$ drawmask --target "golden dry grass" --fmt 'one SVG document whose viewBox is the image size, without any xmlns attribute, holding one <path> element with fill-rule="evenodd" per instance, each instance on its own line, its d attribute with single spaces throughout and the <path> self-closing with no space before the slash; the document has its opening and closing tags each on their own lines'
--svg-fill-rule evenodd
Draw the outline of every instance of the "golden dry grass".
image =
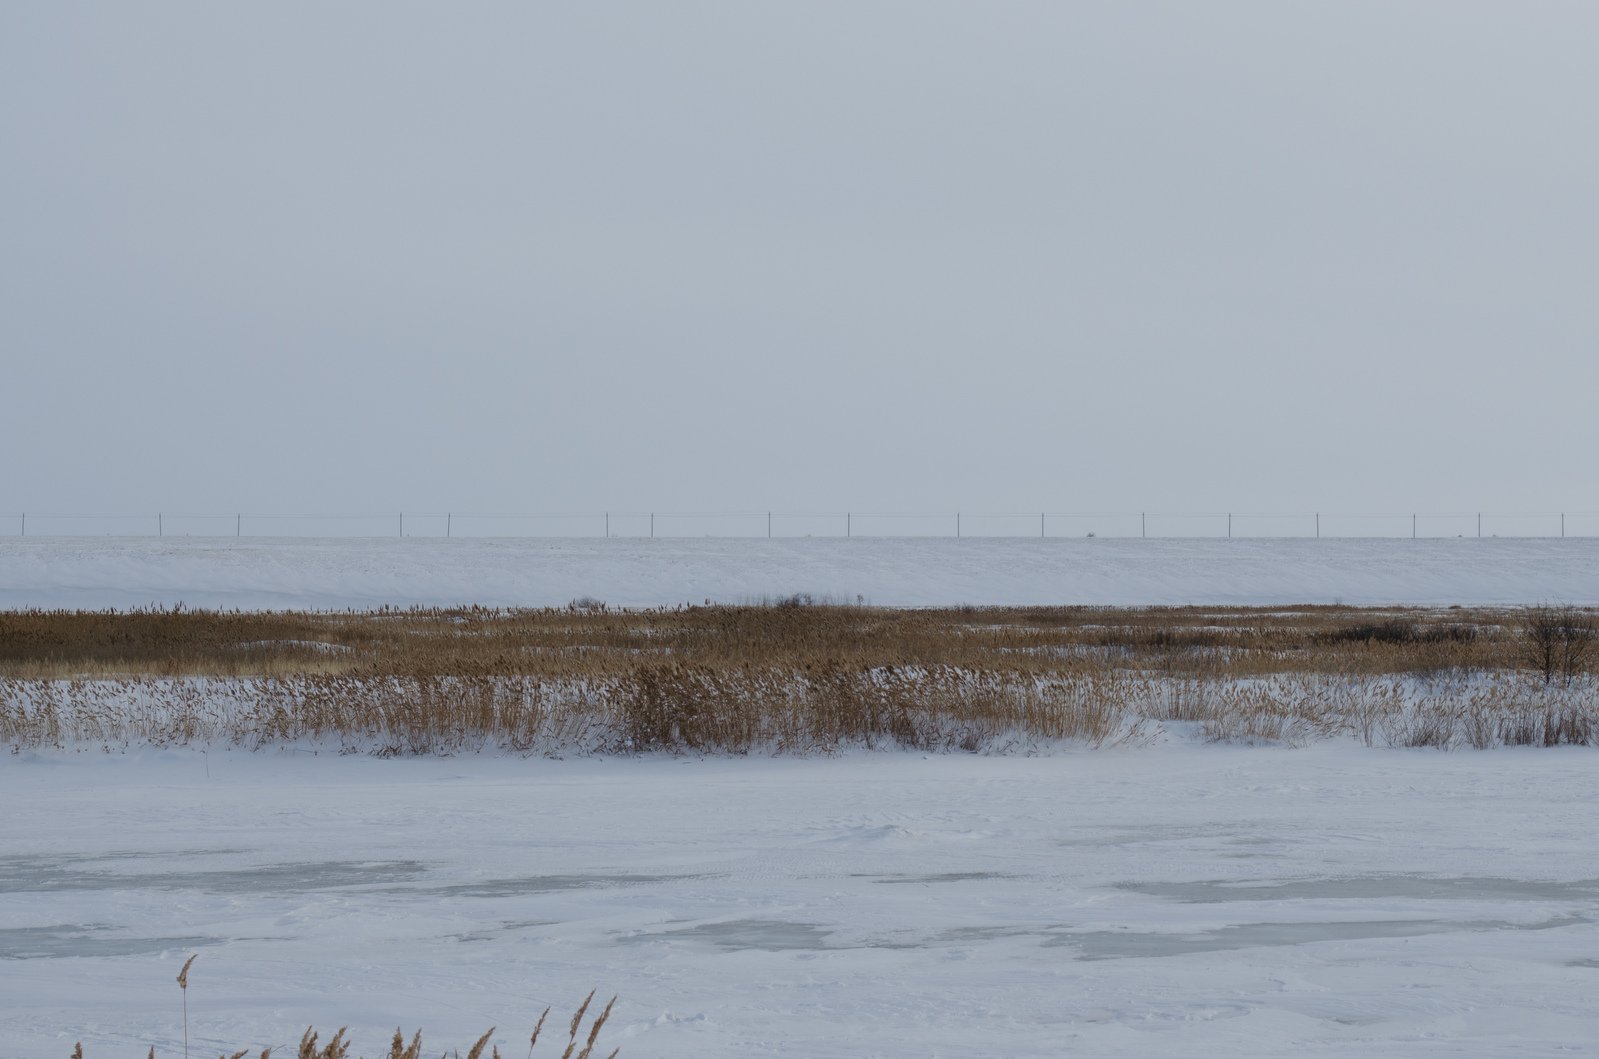
<svg viewBox="0 0 1599 1059">
<path fill-rule="evenodd" d="M 1295 742 L 1341 733 L 1400 746 L 1594 742 L 1599 719 L 1591 667 L 1542 682 L 1525 676 L 1529 645 L 1524 612 L 1500 609 L 1212 608 L 971 608 L 916 610 L 780 605 L 616 612 L 597 605 L 521 612 L 477 609 L 284 614 L 149 611 L 129 613 L 0 613 L 0 740 L 14 748 L 75 744 L 126 745 L 225 744 L 254 748 L 303 742 L 377 754 L 455 753 L 490 748 L 526 753 L 679 751 L 813 753 L 851 745 L 994 751 L 1040 741 L 1070 740 L 1095 745 L 1137 738 L 1161 722 L 1195 722 L 1210 739 Z"/>
<path fill-rule="evenodd" d="M 861 606 L 698 607 L 620 612 L 597 608 L 509 611 L 475 609 L 286 614 L 175 611 L 0 613 L 0 676 L 39 679 L 132 676 L 259 676 L 380 673 L 572 676 L 612 675 L 642 659 L 671 659 L 699 665 L 799 665 L 823 659 L 839 664 L 974 666 L 1051 673 L 1133 653 L 1139 668 L 1201 673 L 1222 659 L 1229 673 L 1360 671 L 1379 673 L 1430 671 L 1447 665 L 1498 669 L 1514 663 L 1514 612 L 1501 610 L 1379 610 L 1344 608 L 967 608 L 940 610 L 888 610 Z"/>
</svg>

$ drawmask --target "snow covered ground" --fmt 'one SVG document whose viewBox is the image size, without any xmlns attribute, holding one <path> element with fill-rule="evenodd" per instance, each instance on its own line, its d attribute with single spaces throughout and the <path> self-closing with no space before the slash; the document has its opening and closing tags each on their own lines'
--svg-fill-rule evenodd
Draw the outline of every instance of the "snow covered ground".
<svg viewBox="0 0 1599 1059">
<path fill-rule="evenodd" d="M 381 1052 L 395 1026 L 422 1027 L 434 1048 L 462 1047 L 493 1023 L 503 1052 L 515 1055 L 546 1003 L 562 1021 L 590 987 L 622 996 L 601 1046 L 629 1057 L 786 1056 L 1545 1056 L 1584 1053 L 1599 1039 L 1599 863 L 1594 853 L 1592 751 L 1374 751 L 1339 743 L 1297 750 L 1200 746 L 1177 739 L 1152 747 L 1017 758 L 854 753 L 831 759 L 519 759 L 505 757 L 391 760 L 263 753 L 18 756 L 0 767 L 0 1056 L 64 1057 L 81 1037 L 89 1057 L 182 1054 L 177 967 L 198 951 L 188 994 L 193 1054 L 292 1043 L 306 1024 L 353 1027 L 359 1055 Z"/>
<path fill-rule="evenodd" d="M 582 596 L 626 607 L 740 601 L 797 594 L 891 606 L 970 604 L 1420 604 L 1599 603 L 1599 538 L 1543 539 L 966 539 L 454 539 L 0 538 L 0 607 L 122 608 L 182 603 L 192 607 L 266 609 L 476 604 L 495 606 L 563 605 Z"/>
<path fill-rule="evenodd" d="M 1592 750 L 1403 751 L 1326 741 L 1301 749 L 1207 745 L 1171 724 L 1155 745 L 1010 757 L 851 752 L 832 758 L 523 758 L 501 755 L 385 760 L 284 750 L 15 754 L 0 760 L 0 1057 L 65 1057 L 80 1038 L 89 1057 L 182 1054 L 177 967 L 199 951 L 188 992 L 192 1054 L 293 1043 L 305 1025 L 352 1026 L 358 1054 L 380 1054 L 396 1025 L 423 1029 L 432 1048 L 464 1047 L 491 1024 L 504 1054 L 517 1053 L 545 1004 L 561 1023 L 590 987 L 622 997 L 601 1046 L 629 1057 L 1476 1056 L 1579 1055 L 1599 1039 L 1599 848 L 1594 829 Z M 809 594 L 881 604 L 1454 603 L 1599 602 L 1599 540 L 284 540 L 14 539 L 0 542 L 0 607 L 364 607 L 422 604 L 543 605 L 587 597 L 633 606 Z"/>
</svg>

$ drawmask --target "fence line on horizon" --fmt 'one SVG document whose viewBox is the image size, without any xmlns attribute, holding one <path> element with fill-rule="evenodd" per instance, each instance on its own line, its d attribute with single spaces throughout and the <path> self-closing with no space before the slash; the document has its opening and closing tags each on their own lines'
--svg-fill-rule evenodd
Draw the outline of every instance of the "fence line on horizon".
<svg viewBox="0 0 1599 1059">
<path fill-rule="evenodd" d="M 261 513 L 35 514 L 0 515 L 0 528 L 9 521 L 18 537 L 77 537 L 100 536 L 281 538 L 334 537 L 532 538 L 536 537 L 675 538 L 698 537 L 749 538 L 852 537 L 1045 538 L 1088 537 L 1193 539 L 1204 538 L 1288 538 L 1599 537 L 1599 511 L 1441 514 L 1420 512 L 1394 514 L 1213 512 L 1083 512 L 989 513 L 781 512 L 620 512 L 505 514 L 441 512 L 400 512 L 377 514 Z"/>
</svg>

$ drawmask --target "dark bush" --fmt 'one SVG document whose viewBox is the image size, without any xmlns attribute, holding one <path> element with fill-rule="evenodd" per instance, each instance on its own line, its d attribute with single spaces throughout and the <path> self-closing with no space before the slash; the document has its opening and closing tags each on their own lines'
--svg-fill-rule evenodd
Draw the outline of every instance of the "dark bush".
<svg viewBox="0 0 1599 1059">
<path fill-rule="evenodd" d="M 1567 684 L 1575 675 L 1584 670 L 1595 643 L 1599 641 L 1599 621 L 1593 613 L 1573 606 L 1544 606 L 1527 608 L 1522 614 L 1520 623 L 1523 636 L 1523 661 L 1530 668 L 1542 675 L 1546 684 L 1552 682 L 1558 674 Z"/>
<path fill-rule="evenodd" d="M 1401 619 L 1389 619 L 1384 621 L 1359 623 L 1335 631 L 1323 637 L 1326 643 L 1374 643 L 1396 645 L 1427 644 L 1468 644 L 1476 642 L 1478 631 L 1474 625 L 1454 624 L 1424 625 Z"/>
<path fill-rule="evenodd" d="M 1422 637 L 1418 626 L 1413 622 L 1397 619 L 1390 619 L 1385 621 L 1360 623 L 1329 633 L 1327 639 L 1331 642 L 1346 642 L 1397 644 L 1411 644 L 1419 641 Z"/>
</svg>

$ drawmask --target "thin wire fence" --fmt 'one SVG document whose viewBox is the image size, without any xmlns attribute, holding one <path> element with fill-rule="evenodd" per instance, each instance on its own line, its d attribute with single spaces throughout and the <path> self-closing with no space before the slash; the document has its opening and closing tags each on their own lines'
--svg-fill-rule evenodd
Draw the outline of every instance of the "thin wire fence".
<svg viewBox="0 0 1599 1059">
<path fill-rule="evenodd" d="M 156 537 L 249 538 L 352 537 L 524 538 L 537 537 L 675 538 L 924 537 L 977 538 L 1380 538 L 1599 537 L 1599 511 L 1430 513 L 1091 512 L 1008 512 L 890 513 L 846 511 L 515 513 L 407 512 L 354 514 L 298 513 L 13 514 L 0 516 L 0 530 L 21 537 Z"/>
</svg>

